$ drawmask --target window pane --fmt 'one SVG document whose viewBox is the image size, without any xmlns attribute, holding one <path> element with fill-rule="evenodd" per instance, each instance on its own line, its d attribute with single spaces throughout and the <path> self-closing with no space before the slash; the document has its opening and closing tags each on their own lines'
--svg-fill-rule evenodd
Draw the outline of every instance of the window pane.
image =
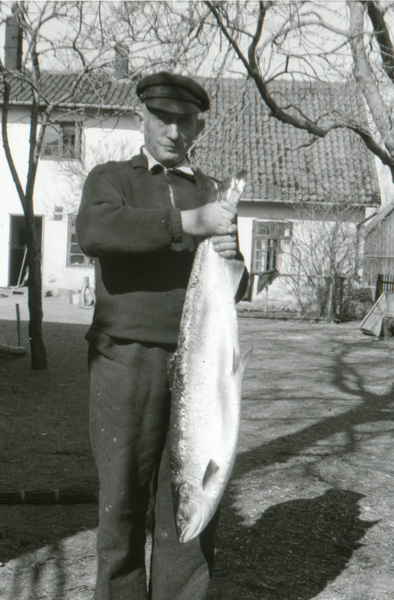
<svg viewBox="0 0 394 600">
<path fill-rule="evenodd" d="M 292 231 L 292 225 L 287 223 L 270 221 L 259 221 L 255 220 L 253 223 L 253 235 L 256 236 L 278 238 L 278 239 L 287 238 L 291 237 Z"/>
<path fill-rule="evenodd" d="M 58 141 L 52 141 L 54 142 L 49 142 L 44 144 L 43 149 L 43 155 L 46 156 L 59 156 L 60 154 L 60 142 Z"/>
<path fill-rule="evenodd" d="M 268 242 L 267 252 L 266 269 L 267 270 L 275 269 L 277 265 L 277 258 L 278 240 L 276 239 L 269 239 Z"/>
<path fill-rule="evenodd" d="M 268 236 L 270 231 L 270 227 L 268 223 L 262 222 L 254 221 L 254 231 L 255 235 L 266 235 Z"/>
<path fill-rule="evenodd" d="M 59 156 L 60 150 L 60 131 L 55 127 L 50 125 L 45 128 L 43 143 L 43 156 L 47 156 L 50 157 L 55 156 Z"/>
<path fill-rule="evenodd" d="M 74 124 L 62 124 L 62 153 L 63 157 L 70 158 L 79 158 L 80 152 L 79 145 L 79 135 L 77 135 L 77 126 Z"/>
<path fill-rule="evenodd" d="M 253 264 L 253 271 L 257 272 L 261 272 L 264 268 L 266 257 L 266 239 L 254 239 L 253 246 L 254 246 L 253 251 L 253 257 L 254 255 Z"/>
<path fill-rule="evenodd" d="M 85 258 L 83 254 L 71 254 L 70 259 L 70 264 L 74 264 L 84 265 Z"/>
<path fill-rule="evenodd" d="M 282 237 L 284 234 L 284 225 L 280 224 L 273 224 L 271 230 L 271 235 L 275 236 L 276 237 Z"/>
</svg>

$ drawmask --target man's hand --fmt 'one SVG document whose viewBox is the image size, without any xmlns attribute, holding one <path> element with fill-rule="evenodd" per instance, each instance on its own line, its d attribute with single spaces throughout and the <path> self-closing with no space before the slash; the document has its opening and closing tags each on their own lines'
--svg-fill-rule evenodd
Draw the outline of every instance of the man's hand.
<svg viewBox="0 0 394 600">
<path fill-rule="evenodd" d="M 232 228 L 235 228 L 232 233 L 228 235 L 218 236 L 212 237 L 212 242 L 214 249 L 218 254 L 224 258 L 228 259 L 232 259 L 236 258 L 238 249 L 237 238 L 236 233 L 237 229 L 236 225 L 232 225 Z"/>
<path fill-rule="evenodd" d="M 234 235 L 237 226 L 233 224 L 237 213 L 237 208 L 228 202 L 221 202 L 219 203 L 209 203 L 199 208 L 185 211 L 181 211 L 182 226 L 185 233 L 195 236 L 205 237 L 218 236 L 223 236 Z"/>
</svg>

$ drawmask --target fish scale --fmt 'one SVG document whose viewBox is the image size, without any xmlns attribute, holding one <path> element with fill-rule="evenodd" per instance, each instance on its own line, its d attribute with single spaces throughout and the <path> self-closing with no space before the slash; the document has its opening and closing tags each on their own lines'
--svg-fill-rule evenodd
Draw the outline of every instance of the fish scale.
<svg viewBox="0 0 394 600">
<path fill-rule="evenodd" d="M 176 355 L 171 405 L 170 438 L 171 475 L 178 540 L 185 543 L 200 534 L 216 511 L 230 476 L 235 458 L 240 422 L 241 390 L 243 373 L 248 358 L 240 359 L 236 309 L 234 300 L 244 269 L 244 261 L 224 259 L 215 251 L 211 239 L 206 239 L 199 244 L 190 278 L 185 300 Z M 244 176 L 234 176 L 218 190 L 218 200 L 225 200 L 237 203 L 244 187 Z"/>
</svg>

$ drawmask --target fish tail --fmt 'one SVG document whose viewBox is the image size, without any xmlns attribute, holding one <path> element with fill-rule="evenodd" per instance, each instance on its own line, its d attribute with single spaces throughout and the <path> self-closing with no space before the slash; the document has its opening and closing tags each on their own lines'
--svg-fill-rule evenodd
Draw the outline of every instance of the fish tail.
<svg viewBox="0 0 394 600">
<path fill-rule="evenodd" d="M 235 206 L 237 205 L 244 190 L 246 183 L 246 176 L 247 174 L 245 170 L 242 170 L 231 175 L 224 181 L 220 184 L 218 192 L 218 201 L 227 201 Z"/>
</svg>

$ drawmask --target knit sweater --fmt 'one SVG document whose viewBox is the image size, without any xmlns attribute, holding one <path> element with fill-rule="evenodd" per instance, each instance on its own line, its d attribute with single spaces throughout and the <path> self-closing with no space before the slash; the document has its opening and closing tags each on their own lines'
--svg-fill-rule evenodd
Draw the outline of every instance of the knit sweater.
<svg viewBox="0 0 394 600">
<path fill-rule="evenodd" d="M 180 323 L 185 295 L 198 241 L 191 236 L 183 233 L 180 211 L 197 208 L 213 198 L 214 183 L 198 170 L 194 177 L 180 171 L 164 169 L 157 164 L 149 171 L 146 157 L 141 154 L 128 161 L 108 163 L 95 167 L 87 177 L 76 222 L 77 239 L 82 250 L 89 256 L 98 257 L 100 269 L 96 270 L 96 286 L 97 298 L 92 328 L 115 338 L 162 344 L 177 344 Z M 241 293 L 245 292 L 247 280 L 244 276 Z"/>
</svg>

